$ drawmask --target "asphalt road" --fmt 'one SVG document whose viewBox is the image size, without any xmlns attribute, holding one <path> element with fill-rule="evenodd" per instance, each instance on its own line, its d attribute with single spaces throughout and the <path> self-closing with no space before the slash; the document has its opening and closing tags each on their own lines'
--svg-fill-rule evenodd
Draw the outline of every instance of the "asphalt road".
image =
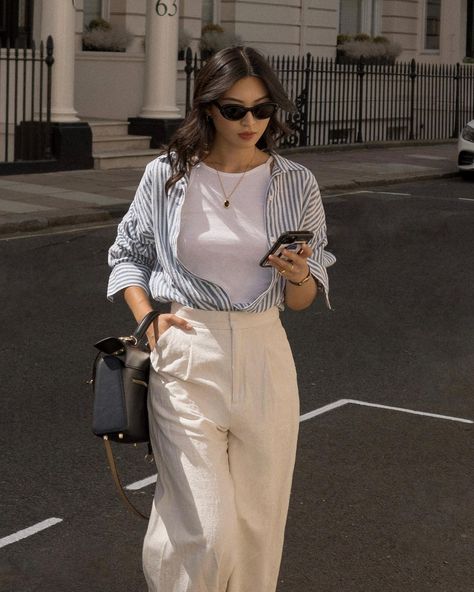
<svg viewBox="0 0 474 592">
<path fill-rule="evenodd" d="M 385 186 L 365 192 L 325 195 L 331 250 L 339 259 L 330 272 L 332 312 L 319 303 L 302 313 L 284 312 L 284 320 L 295 355 L 300 378 L 302 418 L 296 467 L 278 592 L 474 592 L 474 472 L 473 457 L 474 315 L 472 311 L 474 266 L 474 184 L 457 179 Z M 0 241 L 1 299 L 0 531 L 0 592 L 145 592 L 140 560 L 145 525 L 123 508 L 115 493 L 100 441 L 90 433 L 91 393 L 87 385 L 95 340 L 110 334 L 121 334 L 133 325 L 124 304 L 109 304 L 104 297 L 107 278 L 106 254 L 116 229 L 108 227 Z M 126 485 L 155 473 L 143 460 L 144 448 L 116 447 Z M 145 511 L 150 507 L 153 486 L 143 487 L 130 494 Z M 13 543 L 16 534 L 53 517 L 61 521 Z"/>
</svg>

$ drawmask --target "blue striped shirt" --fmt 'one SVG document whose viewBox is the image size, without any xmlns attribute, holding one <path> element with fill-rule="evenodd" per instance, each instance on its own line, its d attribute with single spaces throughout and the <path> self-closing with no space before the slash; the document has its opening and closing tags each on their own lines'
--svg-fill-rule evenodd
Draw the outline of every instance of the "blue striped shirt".
<svg viewBox="0 0 474 592">
<path fill-rule="evenodd" d="M 165 194 L 165 183 L 171 175 L 171 168 L 167 155 L 163 154 L 148 164 L 131 205 L 118 227 L 116 240 L 109 250 L 109 264 L 112 268 L 108 288 L 108 298 L 112 300 L 114 294 L 129 286 L 140 286 L 157 302 L 175 302 L 194 308 L 206 310 L 242 310 L 248 312 L 262 312 L 276 305 L 283 309 L 285 281 L 274 269 L 270 286 L 252 302 L 247 304 L 233 304 L 227 293 L 218 285 L 195 275 L 183 266 L 177 255 L 177 241 L 180 228 L 180 215 L 189 179 L 188 174 L 180 180 Z M 313 174 L 305 167 L 274 153 L 274 162 L 266 198 L 265 225 L 269 248 L 283 232 L 301 229 L 314 231 L 314 237 L 310 244 L 314 252 L 308 261 L 311 272 L 326 295 L 326 304 L 330 309 L 327 267 L 335 263 L 335 257 L 324 249 L 327 244 L 325 215 L 318 186 Z"/>
</svg>

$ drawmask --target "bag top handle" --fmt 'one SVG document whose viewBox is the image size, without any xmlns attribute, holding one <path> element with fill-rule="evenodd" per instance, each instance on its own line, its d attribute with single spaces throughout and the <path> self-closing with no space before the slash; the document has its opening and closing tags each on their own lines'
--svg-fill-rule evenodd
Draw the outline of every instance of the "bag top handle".
<svg viewBox="0 0 474 592">
<path fill-rule="evenodd" d="M 135 338 L 137 343 L 142 339 L 147 330 L 149 326 L 153 321 L 156 318 L 160 315 L 160 311 L 156 310 L 153 310 L 148 313 L 145 316 L 142 320 L 138 325 L 135 330 L 132 334 L 132 337 Z"/>
</svg>

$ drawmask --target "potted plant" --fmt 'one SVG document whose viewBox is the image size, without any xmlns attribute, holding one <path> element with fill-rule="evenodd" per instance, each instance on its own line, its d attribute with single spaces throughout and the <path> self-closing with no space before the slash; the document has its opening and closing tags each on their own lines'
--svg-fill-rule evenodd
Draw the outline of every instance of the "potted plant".
<svg viewBox="0 0 474 592">
<path fill-rule="evenodd" d="M 192 40 L 192 36 L 190 32 L 184 29 L 179 29 L 178 38 L 178 60 L 185 60 L 185 51 L 190 45 Z"/>
<path fill-rule="evenodd" d="M 82 49 L 85 51 L 98 51 L 125 52 L 127 48 L 133 39 L 133 35 L 125 29 L 113 28 L 109 22 L 102 19 L 94 19 L 88 25 L 82 37 Z"/>
<path fill-rule="evenodd" d="M 243 44 L 241 37 L 233 33 L 225 31 L 220 25 L 209 23 L 202 30 L 201 39 L 199 45 L 202 59 L 207 59 L 216 52 L 227 47 L 230 47 Z"/>
<path fill-rule="evenodd" d="M 402 48 L 400 44 L 389 40 L 388 38 L 381 36 L 377 36 L 373 38 L 365 34 L 359 34 L 351 38 L 348 36 L 339 36 L 337 50 L 337 62 L 344 64 L 352 64 L 357 63 L 362 56 L 365 63 L 370 64 L 394 65 L 396 58 L 402 53 Z"/>
</svg>

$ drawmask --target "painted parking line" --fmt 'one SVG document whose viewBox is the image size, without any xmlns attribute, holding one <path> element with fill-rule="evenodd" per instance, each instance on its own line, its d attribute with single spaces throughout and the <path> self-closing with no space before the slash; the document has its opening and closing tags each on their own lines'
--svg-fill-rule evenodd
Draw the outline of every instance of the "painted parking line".
<svg viewBox="0 0 474 592">
<path fill-rule="evenodd" d="M 366 191 L 366 193 L 379 194 L 384 195 L 403 196 L 411 196 L 412 194 L 404 192 L 398 192 L 378 191 Z"/>
<path fill-rule="evenodd" d="M 327 194 L 327 197 L 338 197 L 348 195 L 368 194 L 387 195 L 400 196 L 404 196 L 408 197 L 412 195 L 411 193 L 399 192 L 378 191 L 370 190 L 359 190 L 357 191 L 349 191 L 347 192 L 334 194 L 330 193 Z"/>
<path fill-rule="evenodd" d="M 474 198 L 467 198 L 462 197 L 458 198 L 458 200 L 467 201 L 469 201 L 474 202 Z"/>
<path fill-rule="evenodd" d="M 392 406 L 378 404 L 352 399 L 341 399 L 300 416 L 300 423 L 346 405 L 351 404 L 389 410 L 439 419 L 469 424 L 474 424 L 474 420 L 439 414 Z M 125 489 L 132 490 L 137 490 L 152 484 L 156 482 L 157 478 L 157 473 L 149 477 L 133 483 L 125 487 Z"/>
<path fill-rule="evenodd" d="M 43 521 L 5 537 L 0 539 L 0 548 L 19 541 L 23 539 L 27 538 L 39 532 L 55 525 L 63 521 L 62 519 L 53 517 Z"/>
<path fill-rule="evenodd" d="M 351 399 L 347 399 L 346 402 L 350 404 L 355 404 L 365 406 L 378 408 L 385 409 L 417 415 L 458 422 L 470 424 L 474 424 L 474 420 L 445 415 L 426 412 L 397 407 L 365 402 Z"/>
<path fill-rule="evenodd" d="M 367 193 L 367 191 L 361 190 L 357 191 L 349 191 L 341 193 L 333 194 L 334 193 L 329 193 L 328 192 L 327 197 L 338 197 L 348 195 L 354 195 L 358 194 Z"/>
<path fill-rule="evenodd" d="M 138 481 L 126 486 L 125 489 L 130 490 L 137 490 L 147 486 L 156 482 L 157 478 L 157 474 L 154 474 L 154 475 Z"/>
<path fill-rule="evenodd" d="M 474 420 L 452 416 L 419 411 L 410 409 L 367 402 L 353 399 L 341 399 L 300 416 L 300 423 L 346 405 L 351 404 L 383 409 L 434 418 L 470 424 L 474 424 Z M 22 540 L 64 521 L 63 519 L 53 517 L 16 532 L 0 539 L 0 548 Z M 157 473 L 148 477 L 127 485 L 124 489 L 131 490 L 138 490 L 148 486 L 156 482 L 157 478 Z"/>
<path fill-rule="evenodd" d="M 411 414 L 435 418 L 470 424 L 474 424 L 474 420 L 445 415 L 419 411 L 405 408 L 384 405 L 352 399 L 342 399 L 300 416 L 300 422 L 304 421 L 331 410 L 348 404 L 354 404 L 363 406 L 372 407 Z"/>
</svg>

